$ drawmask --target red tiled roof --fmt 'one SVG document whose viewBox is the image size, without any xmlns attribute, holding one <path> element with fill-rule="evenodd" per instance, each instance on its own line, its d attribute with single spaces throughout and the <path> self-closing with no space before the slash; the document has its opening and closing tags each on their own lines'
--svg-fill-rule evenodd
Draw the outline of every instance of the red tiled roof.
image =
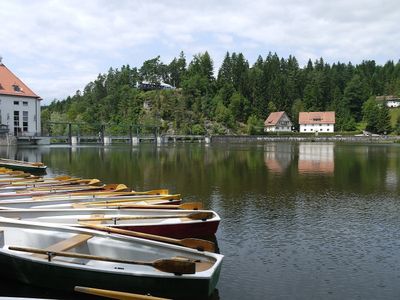
<svg viewBox="0 0 400 300">
<path fill-rule="evenodd" d="M 283 111 L 279 112 L 272 112 L 265 121 L 264 124 L 266 126 L 272 126 L 276 125 L 285 112 Z"/>
<path fill-rule="evenodd" d="M 335 124 L 335 112 L 330 111 L 332 112 L 300 112 L 299 115 L 299 124 Z"/>
<path fill-rule="evenodd" d="M 4 64 L 0 63 L 0 95 L 7 95 L 27 97 L 32 97 L 40 99 L 42 99 L 37 95 L 26 85 L 15 75 L 7 68 Z"/>
</svg>

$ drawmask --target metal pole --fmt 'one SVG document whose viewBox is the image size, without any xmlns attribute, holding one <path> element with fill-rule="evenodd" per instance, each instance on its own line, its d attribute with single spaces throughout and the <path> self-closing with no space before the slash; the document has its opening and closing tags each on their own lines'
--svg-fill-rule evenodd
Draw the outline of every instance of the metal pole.
<svg viewBox="0 0 400 300">
<path fill-rule="evenodd" d="M 72 144 L 72 124 L 70 123 L 68 123 L 68 134 L 69 144 Z"/>
</svg>

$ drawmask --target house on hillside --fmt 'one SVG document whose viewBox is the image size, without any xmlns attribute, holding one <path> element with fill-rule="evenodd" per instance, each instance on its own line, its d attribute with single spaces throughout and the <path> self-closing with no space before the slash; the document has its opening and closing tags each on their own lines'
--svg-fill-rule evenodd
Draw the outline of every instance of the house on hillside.
<svg viewBox="0 0 400 300">
<path fill-rule="evenodd" d="M 299 118 L 300 132 L 308 133 L 313 132 L 334 132 L 335 116 L 335 112 L 299 112 Z"/>
<path fill-rule="evenodd" d="M 41 120 L 40 115 L 41 111 L 40 104 L 41 98 L 37 95 L 15 75 L 2 63 L 1 56 L 0 59 L 0 124 L 8 127 L 8 132 L 17 136 L 23 135 L 26 136 L 32 136 L 40 134 L 41 130 Z"/>
<path fill-rule="evenodd" d="M 145 91 L 156 90 L 174 90 L 177 89 L 173 86 L 169 84 L 162 82 L 156 83 L 152 83 L 147 81 L 143 81 L 139 83 L 137 83 L 137 88 Z"/>
<path fill-rule="evenodd" d="M 383 96 L 378 96 L 375 98 L 377 102 L 384 104 L 388 107 L 391 108 L 395 108 L 400 107 L 400 97 L 392 95 L 385 95 Z"/>
<path fill-rule="evenodd" d="M 284 111 L 280 111 L 282 112 L 272 112 L 265 121 L 264 124 L 264 132 L 290 132 L 292 129 L 292 123 L 287 115 Z"/>
</svg>

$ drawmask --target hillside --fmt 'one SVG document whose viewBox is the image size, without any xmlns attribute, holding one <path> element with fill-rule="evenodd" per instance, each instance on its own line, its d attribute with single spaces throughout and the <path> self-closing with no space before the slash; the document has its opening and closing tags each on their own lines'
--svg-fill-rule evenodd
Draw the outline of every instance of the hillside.
<svg viewBox="0 0 400 300">
<path fill-rule="evenodd" d="M 42 110 L 43 128 L 53 132 L 66 130 L 61 122 L 70 122 L 81 123 L 79 131 L 98 132 L 99 126 L 105 125 L 107 130 L 114 133 L 122 133 L 135 124 L 160 126 L 162 132 L 223 134 L 227 133 L 256 133 L 262 130 L 263 122 L 271 111 L 286 111 L 296 125 L 299 111 L 321 111 L 332 110 L 336 112 L 336 131 L 354 131 L 358 123 L 363 122 L 373 131 L 382 132 L 391 130 L 386 111 L 381 112 L 374 101 L 374 95 L 399 94 L 400 88 L 400 64 L 390 61 L 381 66 L 372 61 L 364 61 L 358 65 L 338 63 L 328 64 L 322 58 L 301 68 L 295 57 L 290 56 L 286 59 L 270 53 L 264 58 L 260 56 L 252 67 L 241 53 L 227 53 L 216 77 L 211 56 L 206 52 L 194 56 L 188 64 L 183 53 L 168 64 L 162 63 L 158 57 L 145 61 L 140 68 L 123 66 L 119 69 L 111 69 L 105 74 L 99 74 L 96 80 L 87 84 L 83 91 L 78 91 L 67 99 L 55 100 Z M 160 90 L 161 81 L 177 88 L 170 90 Z M 376 125 L 374 119 L 379 115 L 381 121 Z M 392 115 L 392 127 L 394 123 L 394 114 L 399 114 L 397 109 Z M 147 82 L 147 89 L 143 89 L 141 82 Z"/>
</svg>

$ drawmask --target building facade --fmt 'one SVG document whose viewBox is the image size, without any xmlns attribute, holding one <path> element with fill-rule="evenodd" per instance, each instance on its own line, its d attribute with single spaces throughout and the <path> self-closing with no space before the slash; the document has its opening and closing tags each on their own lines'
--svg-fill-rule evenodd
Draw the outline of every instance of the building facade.
<svg viewBox="0 0 400 300">
<path fill-rule="evenodd" d="M 41 113 L 40 102 L 42 99 L 37 95 L 27 86 L 3 64 L 0 57 L 0 124 L 8 126 L 9 133 L 18 136 L 31 136 L 40 135 L 41 129 Z"/>
<path fill-rule="evenodd" d="M 325 132 L 334 132 L 335 116 L 335 112 L 299 112 L 299 118 L 300 132 L 306 133 Z"/>
<path fill-rule="evenodd" d="M 386 105 L 387 107 L 391 108 L 395 108 L 400 107 L 400 97 L 392 95 L 387 95 L 383 96 L 378 96 L 376 97 L 376 101 L 378 101 L 378 103 L 382 103 Z"/>
<path fill-rule="evenodd" d="M 282 112 L 275 112 L 271 113 L 265 121 L 264 124 L 264 132 L 291 132 L 292 130 L 292 123 L 287 115 L 284 111 L 280 111 Z"/>
</svg>

